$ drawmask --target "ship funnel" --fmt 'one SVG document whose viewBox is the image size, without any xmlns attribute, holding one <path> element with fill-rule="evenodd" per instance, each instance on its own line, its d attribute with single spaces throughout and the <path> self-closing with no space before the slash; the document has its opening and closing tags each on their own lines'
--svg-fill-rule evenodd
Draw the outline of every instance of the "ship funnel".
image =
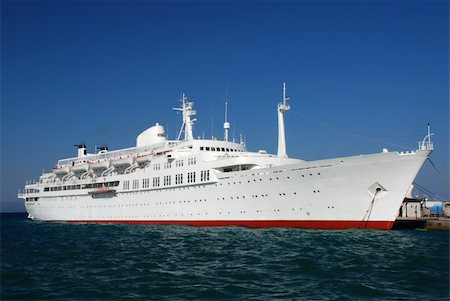
<svg viewBox="0 0 450 301">
<path fill-rule="evenodd" d="M 83 157 L 87 155 L 87 149 L 85 144 L 77 144 L 79 145 L 75 145 L 73 146 L 78 147 L 78 157 Z"/>
</svg>

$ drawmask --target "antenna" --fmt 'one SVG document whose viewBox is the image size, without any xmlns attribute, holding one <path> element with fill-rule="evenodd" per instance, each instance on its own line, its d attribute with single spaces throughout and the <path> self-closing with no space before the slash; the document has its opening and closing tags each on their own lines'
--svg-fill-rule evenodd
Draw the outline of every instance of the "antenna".
<svg viewBox="0 0 450 301">
<path fill-rule="evenodd" d="M 214 140 L 214 111 L 213 114 L 211 118 L 211 139 Z"/>
<path fill-rule="evenodd" d="M 227 141 L 228 143 L 228 132 L 230 128 L 230 124 L 227 120 L 228 110 L 228 81 L 227 79 L 226 86 L 225 104 L 225 116 L 223 128 L 224 128 L 224 141 Z"/>
<path fill-rule="evenodd" d="M 287 83 L 283 82 L 283 105 L 286 106 L 286 101 L 289 100 L 289 97 L 286 96 L 286 84 Z M 287 110 L 289 110 L 288 108 Z"/>
</svg>

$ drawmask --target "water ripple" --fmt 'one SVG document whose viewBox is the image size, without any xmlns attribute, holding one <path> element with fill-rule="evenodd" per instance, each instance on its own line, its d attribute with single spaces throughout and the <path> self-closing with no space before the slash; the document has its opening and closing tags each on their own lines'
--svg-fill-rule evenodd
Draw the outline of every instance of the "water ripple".
<svg viewBox="0 0 450 301">
<path fill-rule="evenodd" d="M 94 225 L 88 224 L 42 223 L 28 221 L 23 218 L 2 217 L 1 300 L 163 300 L 349 300 L 448 300 L 449 284 L 448 234 L 437 232 L 353 230 L 339 231 L 317 231 L 293 229 L 250 229 L 234 227 L 204 228 L 169 226 Z"/>
</svg>

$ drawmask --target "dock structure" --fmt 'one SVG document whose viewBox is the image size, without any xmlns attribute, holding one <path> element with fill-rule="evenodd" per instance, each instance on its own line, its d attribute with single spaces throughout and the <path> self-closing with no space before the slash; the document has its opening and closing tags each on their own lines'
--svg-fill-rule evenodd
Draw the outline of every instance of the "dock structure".
<svg viewBox="0 0 450 301">
<path fill-rule="evenodd" d="M 432 213 L 430 209 L 425 206 L 427 199 L 405 198 L 402 206 L 399 210 L 399 215 L 394 224 L 393 229 L 397 230 L 406 229 L 420 229 L 444 231 L 450 231 L 450 202 L 442 202 L 442 213 Z"/>
</svg>

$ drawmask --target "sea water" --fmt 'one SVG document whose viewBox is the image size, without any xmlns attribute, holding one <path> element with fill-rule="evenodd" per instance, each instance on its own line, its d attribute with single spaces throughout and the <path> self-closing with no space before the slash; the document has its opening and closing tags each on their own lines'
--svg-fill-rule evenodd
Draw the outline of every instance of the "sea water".
<svg viewBox="0 0 450 301">
<path fill-rule="evenodd" d="M 231 227 L 198 228 L 186 226 L 149 226 L 143 225 L 47 223 L 28 220 L 24 214 L 1 214 L 1 300 L 449 300 L 449 232 L 360 230 L 328 231 L 278 228 L 258 229 Z"/>
</svg>

